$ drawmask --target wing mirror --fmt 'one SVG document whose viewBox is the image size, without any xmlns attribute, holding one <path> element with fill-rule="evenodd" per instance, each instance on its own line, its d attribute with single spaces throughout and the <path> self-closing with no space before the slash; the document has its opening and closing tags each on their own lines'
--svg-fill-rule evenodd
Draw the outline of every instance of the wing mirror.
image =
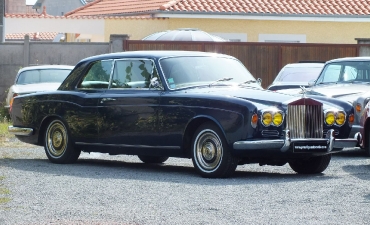
<svg viewBox="0 0 370 225">
<path fill-rule="evenodd" d="M 314 86 L 314 85 L 316 81 L 317 80 L 310 80 L 308 83 L 309 88 L 310 87 Z"/>
<path fill-rule="evenodd" d="M 261 78 L 257 78 L 257 83 L 260 85 L 262 85 L 262 79 Z"/>
<path fill-rule="evenodd" d="M 157 77 L 153 77 L 152 79 L 151 77 L 150 84 L 150 88 L 152 87 L 158 89 L 162 89 L 162 87 L 160 83 L 161 82 L 159 82 Z"/>
</svg>

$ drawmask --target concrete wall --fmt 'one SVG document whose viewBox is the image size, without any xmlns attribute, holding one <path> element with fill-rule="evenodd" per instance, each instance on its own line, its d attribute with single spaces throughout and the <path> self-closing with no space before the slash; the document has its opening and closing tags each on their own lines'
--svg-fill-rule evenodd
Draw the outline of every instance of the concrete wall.
<svg viewBox="0 0 370 225">
<path fill-rule="evenodd" d="M 7 91 L 14 82 L 15 76 L 20 68 L 31 65 L 51 64 L 66 65 L 74 65 L 82 59 L 90 56 L 108 53 L 111 51 L 115 52 L 118 51 L 122 51 L 122 49 L 117 49 L 113 46 L 111 47 L 109 42 L 99 43 L 74 43 L 40 42 L 29 42 L 27 38 L 24 43 L 0 43 L 0 107 L 2 107 L 6 97 Z"/>
</svg>

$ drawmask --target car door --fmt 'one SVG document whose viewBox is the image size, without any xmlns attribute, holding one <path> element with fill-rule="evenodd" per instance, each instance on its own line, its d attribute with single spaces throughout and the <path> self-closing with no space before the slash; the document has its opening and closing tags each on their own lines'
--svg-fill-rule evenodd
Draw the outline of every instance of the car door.
<svg viewBox="0 0 370 225">
<path fill-rule="evenodd" d="M 158 76 L 153 61 L 148 59 L 123 59 L 119 60 L 115 60 L 113 72 L 111 79 L 110 87 L 100 98 L 98 105 L 99 116 L 103 124 L 99 124 L 99 142 L 106 145 L 123 147 L 146 148 L 156 147 L 160 144 L 157 140 L 158 132 L 158 107 L 161 90 L 150 87 L 150 79 L 154 76 Z"/>
<path fill-rule="evenodd" d="M 67 120 L 74 137 L 77 144 L 95 144 L 98 142 L 99 126 L 102 122 L 98 115 L 98 103 L 102 94 L 108 89 L 110 76 L 112 71 L 113 60 L 99 60 L 90 64 L 88 69 L 81 80 L 77 85 L 75 95 L 71 96 L 69 102 L 73 102 L 73 104 L 69 104 L 66 109 L 68 115 Z"/>
</svg>

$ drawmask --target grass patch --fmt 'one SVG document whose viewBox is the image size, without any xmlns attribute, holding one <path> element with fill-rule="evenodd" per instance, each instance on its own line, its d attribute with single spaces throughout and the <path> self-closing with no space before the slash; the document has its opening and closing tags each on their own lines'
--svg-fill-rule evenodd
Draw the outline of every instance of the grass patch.
<svg viewBox="0 0 370 225">
<path fill-rule="evenodd" d="M 10 194 L 10 190 L 5 188 L 0 188 L 0 195 L 6 195 Z"/>
<path fill-rule="evenodd" d="M 9 198 L 0 198 L 0 204 L 4 204 L 10 202 L 11 199 Z"/>
<path fill-rule="evenodd" d="M 0 184 L 0 196 L 3 195 L 10 195 L 10 190 L 6 188 L 1 187 L 4 185 L 1 182 Z M 7 197 L 0 197 L 0 204 L 4 204 L 9 202 L 11 199 Z M 0 176 L 0 182 L 4 180 L 5 178 L 4 176 Z"/>
<path fill-rule="evenodd" d="M 8 130 L 8 126 L 9 126 L 12 124 L 6 120 L 5 121 L 1 121 L 0 124 L 0 137 L 6 138 L 10 138 L 15 136 L 10 134 L 9 134 Z"/>
</svg>

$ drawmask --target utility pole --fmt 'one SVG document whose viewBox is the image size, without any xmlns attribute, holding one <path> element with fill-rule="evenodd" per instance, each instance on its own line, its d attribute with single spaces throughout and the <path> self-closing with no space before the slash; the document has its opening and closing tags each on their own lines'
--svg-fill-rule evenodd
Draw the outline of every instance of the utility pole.
<svg viewBox="0 0 370 225">
<path fill-rule="evenodd" d="M 4 24 L 5 8 L 5 0 L 0 0 L 0 43 L 3 43 L 4 41 Z"/>
</svg>

